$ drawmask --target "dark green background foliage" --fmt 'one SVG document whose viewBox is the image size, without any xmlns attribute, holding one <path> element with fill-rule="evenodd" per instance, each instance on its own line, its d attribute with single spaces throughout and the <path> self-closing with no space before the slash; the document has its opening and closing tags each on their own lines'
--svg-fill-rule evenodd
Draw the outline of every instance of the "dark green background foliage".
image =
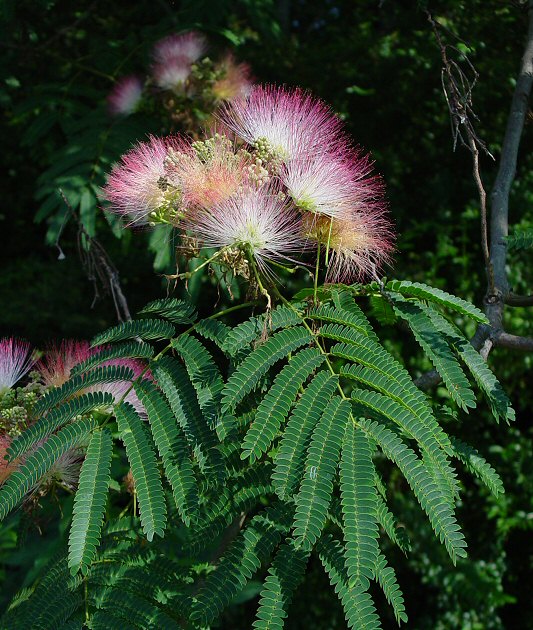
<svg viewBox="0 0 533 630">
<path fill-rule="evenodd" d="M 105 98 L 116 76 L 146 70 L 154 40 L 176 30 L 195 28 L 205 31 L 217 50 L 234 47 L 237 57 L 250 63 L 257 80 L 306 87 L 329 102 L 344 119 L 355 141 L 373 152 L 377 170 L 386 178 L 389 204 L 399 236 L 394 277 L 428 283 L 480 304 L 486 287 L 480 249 L 478 204 L 468 151 L 459 146 L 455 152 L 440 78 L 441 60 L 425 11 L 426 7 L 450 31 L 446 40 L 468 56 L 480 75 L 473 94 L 477 132 L 497 158 L 528 21 L 522 3 L 499 0 L 447 0 L 442 2 L 283 0 L 107 2 L 97 1 L 3 0 L 0 15 L 2 134 L 2 174 L 0 308 L 0 333 L 23 335 L 39 346 L 61 337 L 88 338 L 116 321 L 112 300 L 105 296 L 92 308 L 93 288 L 78 260 L 75 222 L 66 220 L 67 211 L 57 191 L 61 188 L 90 232 L 97 234 L 118 267 L 132 311 L 167 292 L 167 284 L 154 271 L 153 237 L 145 232 L 114 234 L 95 196 L 111 164 L 130 143 L 166 126 L 159 112 L 144 112 L 124 121 L 111 121 L 105 111 Z M 533 626 L 530 584 L 532 579 L 533 477 L 531 357 L 500 349 L 491 354 L 490 363 L 512 400 L 518 416 L 512 428 L 492 422 L 484 402 L 463 421 L 452 431 L 479 449 L 502 475 L 507 494 L 497 500 L 465 475 L 465 507 L 459 514 L 469 545 L 470 558 L 453 569 L 444 549 L 438 546 L 419 510 L 414 509 L 401 477 L 389 490 L 395 508 L 412 520 L 405 525 L 418 533 L 408 560 L 392 548 L 388 553 L 404 591 L 410 628 L 526 629 Z M 69 507 L 63 498 L 63 517 L 52 501 L 39 513 L 39 528 L 28 522 L 25 541 L 12 529 L 1 529 L 2 604 L 32 579 L 66 539 Z M 290 628 L 344 628 L 342 612 L 320 567 L 311 562 L 306 587 L 297 592 L 289 621 Z M 512 227 L 533 227 L 532 130 L 526 124 L 509 212 Z M 518 250 L 511 255 L 510 282 L 517 293 L 530 293 L 533 283 L 532 250 Z M 429 367 L 409 337 L 388 336 L 386 327 L 382 337 L 390 351 L 411 361 L 408 367 L 415 376 Z M 249 628 L 254 617 L 260 581 L 226 615 L 222 627 Z M 206 277 L 188 287 L 201 310 L 217 301 L 227 307 L 231 298 L 218 294 L 213 280 Z M 533 327 L 527 308 L 506 309 L 507 329 L 531 336 Z M 481 168 L 488 189 L 495 177 L 496 163 L 483 156 Z M 156 260 L 157 270 L 173 272 L 171 259 Z M 57 239 L 67 258 L 58 261 Z"/>
</svg>

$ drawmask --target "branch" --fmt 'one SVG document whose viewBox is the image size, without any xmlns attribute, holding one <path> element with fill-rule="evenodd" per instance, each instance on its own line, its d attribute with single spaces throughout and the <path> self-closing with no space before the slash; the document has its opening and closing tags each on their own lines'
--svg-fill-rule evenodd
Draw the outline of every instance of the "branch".
<svg viewBox="0 0 533 630">
<path fill-rule="evenodd" d="M 516 350 L 527 352 L 533 351 L 533 338 L 529 337 L 524 337 L 515 335 L 502 331 L 495 339 L 495 345 L 499 347 L 503 347 Z"/>
<path fill-rule="evenodd" d="M 522 296 L 510 292 L 505 299 L 505 304 L 514 307 L 520 307 L 533 306 L 533 295 Z"/>
<path fill-rule="evenodd" d="M 502 318 L 504 305 L 509 293 L 509 289 L 506 270 L 509 203 L 510 189 L 515 176 L 518 151 L 528 108 L 528 103 L 533 83 L 533 0 L 528 0 L 529 21 L 528 33 L 520 70 L 513 95 L 501 152 L 500 164 L 491 195 L 491 220 L 490 263 L 494 277 L 494 292 L 488 291 L 486 298 L 486 312 L 493 327 L 502 330 Z"/>
</svg>

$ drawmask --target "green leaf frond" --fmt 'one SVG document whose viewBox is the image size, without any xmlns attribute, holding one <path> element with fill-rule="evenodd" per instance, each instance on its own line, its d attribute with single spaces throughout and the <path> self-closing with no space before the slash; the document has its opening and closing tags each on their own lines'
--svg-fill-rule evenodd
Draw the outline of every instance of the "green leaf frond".
<svg viewBox="0 0 533 630">
<path fill-rule="evenodd" d="M 184 300 L 173 298 L 163 298 L 151 302 L 144 307 L 138 314 L 142 316 L 146 316 L 151 317 L 156 316 L 160 316 L 170 321 L 175 324 L 180 325 L 193 323 L 197 317 L 196 308 L 192 303 Z"/>
<path fill-rule="evenodd" d="M 235 409 L 238 404 L 254 389 L 263 375 L 278 361 L 287 357 L 289 353 L 311 342 L 312 338 L 309 332 L 302 326 L 295 326 L 282 330 L 275 334 L 251 353 L 246 358 L 229 378 L 223 390 L 222 403 L 222 408 L 229 411 Z"/>
<path fill-rule="evenodd" d="M 138 320 L 126 321 L 95 336 L 91 343 L 92 347 L 98 346 L 112 342 L 121 341 L 132 339 L 150 340 L 169 339 L 173 337 L 175 333 L 175 328 L 171 323 L 165 320 L 157 319 Z"/>
<path fill-rule="evenodd" d="M 254 420 L 243 441 L 243 449 L 242 458 L 249 458 L 251 462 L 258 458 L 267 451 L 286 418 L 295 399 L 300 389 L 314 371 L 323 364 L 325 357 L 318 349 L 310 348 L 300 351 L 290 359 L 288 364 L 284 367 L 275 379 L 272 386 L 259 405 Z"/>
<path fill-rule="evenodd" d="M 132 342 L 117 343 L 109 347 L 103 348 L 86 359 L 73 367 L 70 375 L 73 376 L 106 362 L 118 359 L 128 359 L 132 358 L 149 360 L 154 355 L 154 349 L 150 344 L 140 341 Z"/>
<path fill-rule="evenodd" d="M 63 428 L 56 434 L 51 436 L 31 453 L 27 457 L 22 465 L 14 471 L 0 488 L 0 520 L 3 520 L 8 513 L 34 488 L 61 456 L 84 441 L 97 424 L 95 420 L 88 418 L 78 421 Z"/>
<path fill-rule="evenodd" d="M 110 408 L 114 402 L 114 396 L 108 392 L 91 392 L 79 396 L 53 409 L 45 416 L 39 419 L 12 442 L 7 452 L 8 458 L 12 461 L 26 452 L 42 440 L 62 426 L 74 420 L 78 421 L 78 418 L 94 410 Z"/>
<path fill-rule="evenodd" d="M 448 293 L 442 290 L 418 282 L 402 281 L 394 280 L 387 283 L 386 289 L 403 295 L 415 297 L 421 300 L 435 303 L 466 316 L 480 323 L 489 324 L 488 320 L 485 314 L 478 308 L 469 302 Z"/>
<path fill-rule="evenodd" d="M 296 512 L 293 526 L 295 539 L 304 550 L 312 549 L 316 541 L 320 536 L 326 522 L 328 508 L 331 501 L 333 490 L 333 480 L 338 465 L 341 446 L 347 423 L 352 421 L 350 415 L 351 410 L 349 402 L 335 395 L 327 404 L 313 433 L 307 455 L 305 469 L 305 475 L 296 498 Z"/>
<path fill-rule="evenodd" d="M 166 526 L 166 503 L 155 454 L 142 426 L 143 422 L 133 407 L 128 403 L 122 402 L 115 411 L 120 438 L 124 443 L 133 478 L 138 499 L 139 509 L 142 526 L 147 539 L 151 541 L 156 534 L 162 537 Z"/>
<path fill-rule="evenodd" d="M 73 518 L 69 538 L 69 557 L 68 564 L 73 575 L 79 570 L 84 574 L 94 558 L 99 541 L 108 489 L 111 478 L 110 473 L 112 452 L 113 446 L 111 435 L 105 430 L 93 432 L 88 446 L 86 456 L 82 466 L 73 511 Z"/>
<path fill-rule="evenodd" d="M 275 468 L 272 478 L 276 492 L 281 499 L 286 499 L 295 493 L 304 474 L 306 452 L 314 429 L 320 418 L 322 412 L 331 398 L 337 386 L 338 378 L 324 371 L 318 373 L 307 387 L 293 410 L 281 439 L 280 447 L 275 458 Z"/>
<path fill-rule="evenodd" d="M 163 395 L 151 381 L 145 380 L 135 384 L 135 390 L 146 410 L 155 443 L 163 463 L 166 477 L 171 485 L 175 502 L 183 522 L 189 526 L 197 512 L 198 506 L 198 491 L 188 447 L 186 439 L 182 429 L 177 423 L 174 415 Z"/>
</svg>

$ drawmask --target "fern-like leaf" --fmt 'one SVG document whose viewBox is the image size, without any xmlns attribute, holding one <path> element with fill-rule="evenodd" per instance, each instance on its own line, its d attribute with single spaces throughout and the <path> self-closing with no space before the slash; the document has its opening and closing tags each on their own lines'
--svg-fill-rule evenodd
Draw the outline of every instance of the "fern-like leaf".
<svg viewBox="0 0 533 630">
<path fill-rule="evenodd" d="M 327 513 L 333 490 L 333 480 L 338 464 L 340 451 L 343 437 L 347 424 L 350 420 L 350 403 L 336 395 L 330 401 L 324 411 L 313 433 L 307 456 L 305 475 L 296 498 L 296 510 L 294 522 L 294 536 L 299 546 L 306 550 L 312 549 L 320 535 L 327 519 Z"/>
<path fill-rule="evenodd" d="M 132 369 L 123 365 L 112 365 L 110 366 L 101 366 L 73 377 L 67 381 L 61 386 L 53 389 L 48 392 L 41 398 L 37 402 L 33 409 L 33 414 L 38 418 L 51 408 L 68 399 L 78 392 L 95 385 L 120 381 L 131 381 L 134 377 L 134 373 Z"/>
<path fill-rule="evenodd" d="M 453 451 L 458 460 L 462 462 L 468 470 L 482 481 L 496 498 L 500 495 L 504 493 L 504 487 L 501 479 L 494 469 L 479 453 L 476 449 L 456 438 L 452 437 L 451 439 Z"/>
<path fill-rule="evenodd" d="M 211 429 L 216 429 L 219 405 L 224 384 L 219 370 L 212 356 L 201 342 L 192 336 L 184 334 L 172 341 L 172 347 L 179 353 L 183 360 L 192 383 L 196 391 L 200 407 Z"/>
<path fill-rule="evenodd" d="M 407 623 L 408 619 L 405 610 L 404 602 L 402 593 L 397 582 L 396 575 L 393 569 L 387 565 L 385 557 L 379 553 L 375 568 L 376 578 L 380 585 L 384 593 L 387 600 L 392 607 L 398 624 L 402 622 Z"/>
<path fill-rule="evenodd" d="M 337 377 L 324 371 L 318 373 L 309 385 L 296 405 L 283 434 L 278 452 L 275 459 L 275 468 L 272 478 L 276 492 L 281 499 L 285 499 L 290 496 L 296 491 L 304 473 L 306 451 L 313 431 L 322 413 L 334 392 L 338 382 Z"/>
<path fill-rule="evenodd" d="M 215 433 L 208 425 L 201 411 L 195 390 L 184 367 L 175 359 L 168 357 L 164 357 L 158 361 L 152 364 L 152 371 L 158 383 L 166 397 L 175 416 L 187 439 L 202 470 L 209 474 L 213 474 L 222 479 L 223 475 L 223 466 L 220 454 L 216 447 L 218 443 Z"/>
<path fill-rule="evenodd" d="M 258 630 L 283 630 L 284 622 L 293 594 L 303 577 L 310 553 L 297 548 L 293 540 L 289 540 L 281 546 L 270 567 L 261 592 L 257 618 L 252 626 Z"/>
<path fill-rule="evenodd" d="M 392 296 L 395 312 L 408 323 L 416 339 L 441 376 L 451 397 L 464 411 L 476 406 L 475 398 L 468 381 L 456 358 L 451 351 L 445 339 L 419 305 L 408 301 L 400 297 Z"/>
<path fill-rule="evenodd" d="M 84 575 L 95 556 L 99 542 L 108 488 L 110 481 L 110 472 L 113 442 L 110 434 L 105 430 L 93 432 L 80 473 L 78 489 L 76 493 L 73 511 L 73 519 L 69 539 L 69 557 L 68 562 L 71 573 L 75 574 L 79 569 Z"/>
<path fill-rule="evenodd" d="M 274 309 L 270 314 L 268 319 L 265 315 L 253 317 L 231 329 L 226 337 L 223 348 L 226 353 L 232 356 L 236 355 L 239 351 L 247 347 L 254 341 L 260 338 L 268 332 L 274 332 L 282 328 L 286 328 L 300 323 L 300 315 L 292 309 L 282 305 Z M 299 306 L 295 304 L 295 309 Z"/>
<path fill-rule="evenodd" d="M 71 376 L 76 375 L 100 364 L 117 359 L 128 358 L 150 359 L 154 353 L 154 348 L 149 344 L 141 341 L 139 342 L 130 342 L 118 343 L 94 353 L 94 354 L 83 361 L 74 366 L 71 371 Z"/>
<path fill-rule="evenodd" d="M 410 541 L 404 529 L 398 525 L 394 516 L 387 506 L 383 498 L 378 493 L 377 497 L 376 508 L 376 513 L 378 522 L 392 542 L 394 542 L 402 551 L 406 556 L 411 548 Z"/>
<path fill-rule="evenodd" d="M 223 409 L 229 411 L 234 409 L 254 388 L 261 377 L 267 372 L 270 367 L 293 351 L 309 343 L 312 338 L 309 332 L 303 326 L 297 326 L 285 329 L 275 334 L 250 354 L 238 367 L 228 380 L 223 391 L 222 404 Z"/>
<path fill-rule="evenodd" d="M 54 409 L 48 414 L 33 424 L 12 442 L 7 452 L 9 460 L 12 461 L 27 451 L 40 441 L 64 425 L 78 417 L 95 409 L 101 408 L 105 409 L 111 407 L 115 400 L 110 392 L 92 392 L 91 393 L 83 394 L 65 403 Z"/>
<path fill-rule="evenodd" d="M 359 418 L 359 425 L 366 432 L 379 444 L 384 454 L 396 464 L 406 479 L 420 504 L 426 513 L 435 532 L 439 538 L 444 544 L 452 560 L 455 564 L 458 557 L 466 557 L 466 543 L 463 535 L 457 523 L 452 509 L 447 500 L 439 490 L 432 477 L 412 450 L 407 447 L 393 432 L 375 422 Z"/>
<path fill-rule="evenodd" d="M 126 321 L 99 334 L 94 337 L 91 343 L 92 347 L 113 342 L 139 338 L 142 340 L 149 340 L 168 339 L 174 336 L 175 332 L 175 328 L 171 323 L 165 320 L 155 319 L 147 319 L 143 320 L 138 320 Z"/>
<path fill-rule="evenodd" d="M 96 421 L 91 418 L 80 420 L 74 424 L 67 425 L 56 434 L 49 437 L 46 442 L 36 449 L 33 453 L 29 454 L 22 465 L 14 471 L 0 488 L 0 520 L 4 519 L 7 514 L 19 503 L 28 492 L 34 488 L 45 474 L 61 456 L 84 440 L 97 425 Z"/>
<path fill-rule="evenodd" d="M 480 323 L 489 324 L 488 320 L 485 314 L 479 309 L 469 302 L 448 293 L 442 290 L 418 282 L 402 281 L 395 280 L 387 283 L 386 289 L 395 292 L 408 296 L 412 296 L 422 300 L 435 303 L 460 313 Z"/>
<path fill-rule="evenodd" d="M 138 499 L 142 529 L 150 542 L 156 534 L 163 537 L 166 524 L 166 504 L 155 454 L 145 434 L 141 419 L 133 407 L 128 403 L 122 402 L 115 411 L 120 437 L 126 448 L 126 453 L 129 461 Z"/>
<path fill-rule="evenodd" d="M 377 559 L 379 554 L 377 516 L 377 492 L 374 484 L 375 472 L 368 438 L 361 429 L 356 429 L 352 423 L 347 423 L 343 441 L 340 468 L 341 495 L 344 527 L 346 565 L 350 587 L 360 586 L 364 591 L 369 589 L 369 580 L 373 579 Z"/>
<path fill-rule="evenodd" d="M 253 518 L 224 555 L 216 569 L 207 576 L 197 595 L 191 618 L 208 626 L 244 587 L 248 581 L 262 564 L 268 559 L 279 542 L 282 536 L 288 529 L 291 514 L 290 510 L 275 505 Z"/>
<path fill-rule="evenodd" d="M 194 328 L 195 332 L 208 339 L 214 342 L 220 349 L 224 349 L 226 338 L 231 330 L 230 327 L 216 319 L 204 319 L 197 322 Z"/>
<path fill-rule="evenodd" d="M 163 298 L 151 302 L 144 307 L 138 314 L 153 317 L 151 316 L 157 315 L 167 319 L 177 325 L 194 323 L 196 316 L 196 309 L 192 303 L 184 300 L 173 298 Z"/>
<path fill-rule="evenodd" d="M 468 368 L 480 388 L 487 398 L 493 414 L 497 420 L 501 418 L 508 421 L 515 420 L 515 414 L 509 399 L 495 376 L 481 356 L 455 326 L 449 322 L 439 313 L 435 309 L 427 307 L 424 310 L 437 329 L 447 337 L 449 342 Z"/>
<path fill-rule="evenodd" d="M 287 416 L 300 388 L 308 378 L 324 361 L 325 357 L 318 349 L 309 348 L 301 351 L 289 360 L 289 362 L 276 377 L 272 386 L 259 405 L 254 420 L 243 441 L 241 459 L 249 458 L 252 462 L 268 450 L 277 432 Z"/>
<path fill-rule="evenodd" d="M 183 432 L 164 397 L 151 381 L 144 380 L 134 385 L 140 400 L 146 409 L 154 440 L 164 466 L 166 476 L 171 485 L 175 502 L 181 517 L 186 525 L 190 525 L 192 519 L 196 515 L 198 507 L 198 494 L 192 464 L 189 458 L 187 443 Z"/>
<path fill-rule="evenodd" d="M 348 628 L 352 630 L 379 630 L 381 625 L 370 595 L 359 588 L 349 588 L 348 579 L 342 545 L 328 534 L 320 539 L 317 545 L 319 557 L 342 604 Z"/>
</svg>

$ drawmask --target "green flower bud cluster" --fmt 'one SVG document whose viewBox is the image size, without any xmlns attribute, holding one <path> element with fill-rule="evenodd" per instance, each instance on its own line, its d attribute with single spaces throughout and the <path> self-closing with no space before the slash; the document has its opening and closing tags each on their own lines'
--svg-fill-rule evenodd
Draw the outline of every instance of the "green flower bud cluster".
<svg viewBox="0 0 533 630">
<path fill-rule="evenodd" d="M 253 144 L 255 151 L 256 159 L 261 160 L 261 165 L 265 167 L 272 174 L 276 174 L 280 168 L 282 163 L 283 157 L 277 149 L 270 143 L 268 139 L 261 137 L 256 140 Z"/>
<path fill-rule="evenodd" d="M 28 425 L 34 407 L 39 398 L 42 396 L 46 389 L 39 381 L 40 374 L 34 370 L 29 376 L 30 380 L 28 384 L 23 387 L 12 388 L 0 395 L 0 432 L 4 433 L 13 437 L 19 435 Z"/>
</svg>

